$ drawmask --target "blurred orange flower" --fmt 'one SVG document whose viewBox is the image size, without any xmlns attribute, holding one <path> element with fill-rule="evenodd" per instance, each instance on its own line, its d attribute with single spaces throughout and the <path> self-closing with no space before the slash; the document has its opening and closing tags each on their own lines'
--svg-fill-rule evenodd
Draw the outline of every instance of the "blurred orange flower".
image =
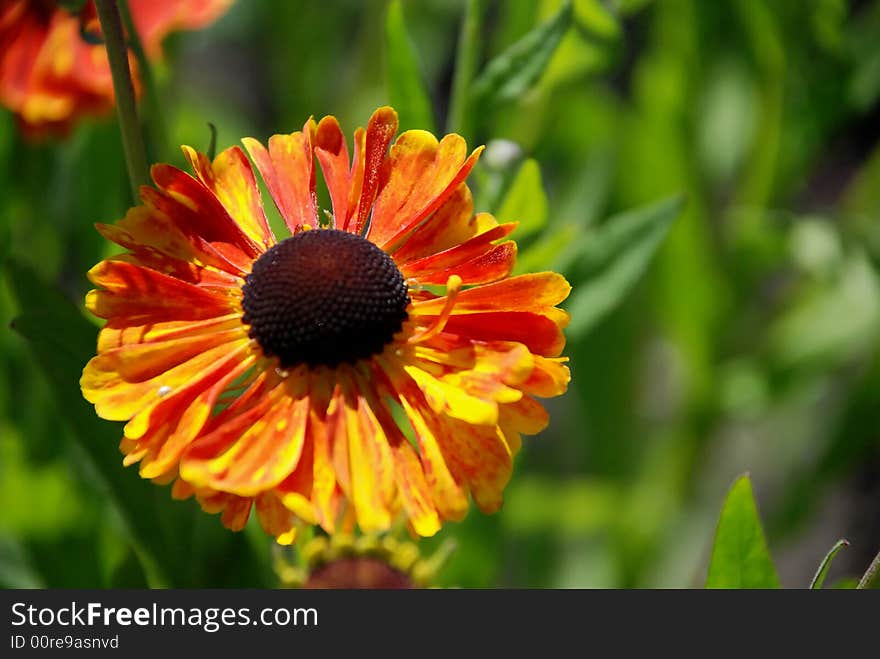
<svg viewBox="0 0 880 659">
<path fill-rule="evenodd" d="M 164 163 L 152 168 L 156 188 L 141 188 L 142 203 L 114 225 L 99 225 L 100 233 L 130 251 L 97 264 L 88 275 L 99 288 L 88 293 L 87 309 L 107 321 L 98 338 L 98 355 L 83 369 L 82 392 L 103 419 L 127 421 L 121 446 L 127 466 L 140 461 L 141 477 L 173 483 L 173 497 L 196 496 L 206 511 L 221 512 L 228 528 L 242 529 L 253 505 L 265 529 L 282 543 L 292 541 L 297 523 L 319 524 L 328 532 L 357 523 L 364 532 L 385 530 L 401 512 L 414 532 L 425 537 L 466 514 L 470 495 L 484 512 L 499 509 L 522 433 L 535 434 L 548 424 L 547 412 L 534 398 L 563 394 L 570 378 L 562 353 L 568 315 L 557 307 L 571 290 L 563 276 L 550 272 L 511 276 L 517 245 L 506 238 L 516 227 L 475 211 L 466 179 L 482 149 L 468 153 L 464 139 L 452 133 L 439 141 L 427 131 L 407 130 L 390 145 L 399 125 L 395 111 L 380 107 L 355 135 L 353 159 L 335 117 L 307 121 L 302 131 L 270 138 L 268 148 L 250 138 L 243 140 L 292 236 L 278 242 L 269 226 L 252 168 L 240 147 L 229 148 L 213 160 L 184 146 L 195 177 Z M 316 198 L 316 159 L 332 203 L 332 213 L 321 212 Z"/>
<path fill-rule="evenodd" d="M 0 0 L 0 102 L 16 114 L 23 132 L 30 137 L 66 133 L 82 115 L 107 113 L 113 105 L 112 79 L 104 47 L 86 39 L 89 33 L 99 33 L 94 4 L 89 0 L 80 12 L 73 14 L 48 0 Z M 228 9 L 233 0 L 128 0 L 132 19 L 148 57 L 157 58 L 161 55 L 160 43 L 169 32 L 181 29 L 198 29 L 212 22 Z M 137 89 L 138 83 L 134 57 L 129 55 Z"/>
</svg>

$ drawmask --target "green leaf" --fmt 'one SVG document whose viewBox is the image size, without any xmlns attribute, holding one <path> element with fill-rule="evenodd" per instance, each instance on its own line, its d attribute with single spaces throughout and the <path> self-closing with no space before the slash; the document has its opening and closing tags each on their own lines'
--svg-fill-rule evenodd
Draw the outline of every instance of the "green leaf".
<svg viewBox="0 0 880 659">
<path fill-rule="evenodd" d="M 7 264 L 8 279 L 22 312 L 12 323 L 12 328 L 27 340 L 39 365 L 48 378 L 57 408 L 71 428 L 78 446 L 90 460 L 126 528 L 151 585 L 184 587 L 233 585 L 257 587 L 271 583 L 271 576 L 242 534 L 234 534 L 224 529 L 217 518 L 205 515 L 194 501 L 173 502 L 167 489 L 140 478 L 135 470 L 124 468 L 118 447 L 123 427 L 98 419 L 93 408 L 81 395 L 79 381 L 83 367 L 95 352 L 97 330 L 68 299 L 45 283 L 29 268 L 11 260 Z"/>
<path fill-rule="evenodd" d="M 417 55 L 407 34 L 401 0 L 392 0 L 388 9 L 385 26 L 387 79 L 390 103 L 398 112 L 401 129 L 421 129 L 433 132 L 435 128 L 432 108 L 430 98 L 426 90 L 417 65 Z"/>
<path fill-rule="evenodd" d="M 574 16 L 579 25 L 585 29 L 591 36 L 608 41 L 618 39 L 621 34 L 621 27 L 613 11 L 603 2 L 599 0 L 574 0 Z"/>
<path fill-rule="evenodd" d="M 541 229 L 546 225 L 548 217 L 548 203 L 541 177 L 540 169 L 537 162 L 530 158 L 523 162 L 498 209 L 497 216 L 500 222 L 520 222 L 515 235 L 520 239 Z"/>
<path fill-rule="evenodd" d="M 846 539 L 839 539 L 826 555 L 820 565 L 810 584 L 810 589 L 821 589 L 826 577 L 832 561 L 839 551 L 850 544 Z"/>
<path fill-rule="evenodd" d="M 775 568 L 769 554 L 757 509 L 749 476 L 743 474 L 732 486 L 727 497 L 719 520 L 705 588 L 750 589 L 780 588 Z"/>
<path fill-rule="evenodd" d="M 591 329 L 618 305 L 639 279 L 646 269 L 683 205 L 681 198 L 672 198 L 613 217 L 594 230 L 593 234 L 573 243 L 573 249 L 562 261 L 572 260 L 580 281 L 567 307 L 572 319 L 567 332 L 573 338 L 582 335 Z"/>
<path fill-rule="evenodd" d="M 529 90 L 539 79 L 564 35 L 570 26 L 572 18 L 572 6 L 570 0 L 566 0 L 558 12 L 547 21 L 537 26 L 488 63 L 473 85 L 471 92 L 474 99 L 473 103 L 493 104 L 517 98 Z"/>
</svg>

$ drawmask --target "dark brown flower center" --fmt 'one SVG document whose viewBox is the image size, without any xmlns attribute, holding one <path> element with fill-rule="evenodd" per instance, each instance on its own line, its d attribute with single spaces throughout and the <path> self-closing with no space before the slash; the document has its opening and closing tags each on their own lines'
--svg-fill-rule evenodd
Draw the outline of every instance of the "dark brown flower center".
<svg viewBox="0 0 880 659">
<path fill-rule="evenodd" d="M 256 260 L 243 288 L 243 321 L 250 326 L 249 336 L 257 341 L 265 354 L 277 357 L 284 368 L 300 364 L 336 366 L 342 363 L 352 363 L 381 352 L 403 325 L 409 300 L 405 280 L 392 259 L 376 245 L 361 237 L 344 231 L 316 229 L 302 232 L 277 244 Z"/>
<path fill-rule="evenodd" d="M 368 557 L 351 557 L 334 560 L 315 569 L 303 587 L 307 589 L 411 589 L 417 586 L 410 577 L 387 564 L 380 559 Z"/>
</svg>

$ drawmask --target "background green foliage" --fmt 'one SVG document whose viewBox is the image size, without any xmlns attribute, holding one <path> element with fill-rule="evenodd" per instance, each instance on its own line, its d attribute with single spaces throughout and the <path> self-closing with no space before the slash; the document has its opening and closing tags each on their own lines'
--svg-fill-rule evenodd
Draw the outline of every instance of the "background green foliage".
<svg viewBox="0 0 880 659">
<path fill-rule="evenodd" d="M 862 573 L 880 544 L 880 96 L 880 2 L 832 0 L 466 0 L 294 2 L 246 1 L 206 31 L 169 38 L 164 61 L 155 70 L 160 103 L 144 105 L 151 157 L 183 166 L 177 143 L 208 148 L 208 120 L 218 126 L 218 147 L 298 129 L 310 115 L 336 114 L 349 132 L 387 101 L 399 108 L 402 126 L 454 130 L 488 147 L 473 177 L 478 208 L 519 222 L 520 270 L 557 269 L 573 282 L 569 343 L 573 382 L 568 396 L 550 402 L 552 425 L 542 436 L 526 440 L 502 512 L 489 518 L 476 512 L 424 543 L 426 551 L 451 537 L 459 546 L 442 575 L 444 585 L 561 587 L 808 586 L 822 558 L 841 536 L 851 543 L 820 576 L 827 586 Z M 75 386 L 98 327 L 81 313 L 87 269 L 112 250 L 91 226 L 120 218 L 130 202 L 117 128 L 110 120 L 83 123 L 66 141 L 28 145 L 17 136 L 12 116 L 0 115 L 0 322 L 5 329 L 0 335 L 0 586 L 273 585 L 267 538 L 255 526 L 233 535 L 191 503 L 172 502 L 167 489 L 141 482 L 115 452 L 120 427 L 96 419 Z"/>
</svg>

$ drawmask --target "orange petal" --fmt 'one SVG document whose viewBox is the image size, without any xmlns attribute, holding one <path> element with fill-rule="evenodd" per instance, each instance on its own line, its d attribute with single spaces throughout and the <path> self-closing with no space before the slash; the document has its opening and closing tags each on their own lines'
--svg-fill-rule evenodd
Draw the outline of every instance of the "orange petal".
<svg viewBox="0 0 880 659">
<path fill-rule="evenodd" d="M 198 178 L 215 195 L 231 217 L 241 228 L 251 240 L 266 249 L 276 242 L 269 226 L 264 211 L 260 192 L 251 166 L 241 148 L 234 146 L 223 151 L 211 162 L 205 154 L 196 151 L 188 146 L 183 146 L 182 149 Z"/>
<path fill-rule="evenodd" d="M 171 215 L 184 229 L 188 229 L 212 243 L 231 246 L 240 250 L 246 255 L 253 258 L 262 253 L 258 243 L 246 235 L 242 228 L 229 214 L 218 198 L 205 184 L 178 168 L 165 164 L 156 164 L 151 167 L 151 175 L 158 189 L 179 203 L 176 212 Z"/>
<path fill-rule="evenodd" d="M 284 506 L 305 522 L 309 524 L 315 524 L 319 521 L 311 501 L 313 487 L 314 449 L 313 425 L 310 420 L 306 429 L 306 434 L 300 459 L 294 471 L 283 481 L 274 490 Z"/>
<path fill-rule="evenodd" d="M 399 255 L 395 254 L 395 259 L 405 277 L 416 277 L 421 280 L 425 276 L 435 272 L 457 267 L 483 255 L 494 247 L 496 241 L 509 235 L 516 227 L 515 223 L 496 226 L 458 245 L 434 254 L 405 262 L 401 261 Z"/>
<path fill-rule="evenodd" d="M 367 533 L 387 529 L 392 522 L 390 506 L 394 495 L 394 463 L 385 433 L 369 406 L 364 399 L 351 397 L 346 400 L 343 409 L 349 456 L 351 487 L 351 498 L 360 528 Z"/>
<path fill-rule="evenodd" d="M 216 368 L 208 371 L 186 383 L 183 387 L 168 394 L 157 403 L 135 415 L 125 428 L 126 440 L 135 439 L 133 450 L 138 453 L 147 450 L 140 458 L 141 462 L 140 473 L 143 478 L 157 478 L 163 474 L 176 472 L 179 458 L 182 452 L 206 425 L 222 393 L 253 364 L 253 358 L 245 359 L 233 354 L 217 364 Z M 131 463 L 133 459 L 130 453 L 125 463 Z"/>
<path fill-rule="evenodd" d="M 571 290 L 570 284 L 560 275 L 550 271 L 513 277 L 461 291 L 457 297 L 453 315 L 494 311 L 544 311 L 546 307 L 552 307 L 563 301 Z M 420 314 L 438 314 L 444 305 L 443 297 L 414 303 L 414 312 Z"/>
<path fill-rule="evenodd" d="M 460 244 L 498 224 L 494 217 L 487 213 L 473 215 L 473 203 L 471 191 L 466 184 L 461 184 L 439 208 L 420 226 L 418 231 L 411 233 L 407 239 L 394 253 L 395 262 L 405 263 L 440 252 Z"/>
<path fill-rule="evenodd" d="M 268 150 L 259 142 L 252 138 L 244 138 L 242 141 L 258 168 L 277 207 L 291 232 L 295 233 L 303 225 L 317 226 L 317 201 L 315 193 L 315 174 L 312 153 L 312 144 L 315 131 L 315 122 L 310 118 L 301 130 L 288 135 L 274 135 L 269 139 Z"/>
<path fill-rule="evenodd" d="M 335 116 L 324 116 L 318 124 L 315 136 L 315 144 L 314 153 L 320 164 L 325 181 L 331 198 L 334 221 L 333 228 L 342 228 L 346 223 L 349 216 L 349 197 L 351 193 L 351 182 L 352 174 L 350 170 L 349 155 L 344 135 Z"/>
<path fill-rule="evenodd" d="M 335 530 L 336 520 L 340 512 L 336 472 L 334 468 L 332 456 L 333 435 L 335 428 L 330 419 L 323 420 L 313 411 L 309 419 L 309 431 L 313 447 L 312 502 L 318 516 L 318 520 L 322 527 L 330 534 Z"/>
<path fill-rule="evenodd" d="M 439 284 L 453 274 L 461 278 L 464 284 L 473 285 L 491 283 L 507 277 L 513 269 L 517 253 L 517 244 L 511 240 L 491 247 L 481 254 L 465 262 L 428 273 L 413 275 L 416 280 L 424 284 Z"/>
<path fill-rule="evenodd" d="M 555 320 L 539 313 L 510 311 L 505 312 L 475 313 L 451 316 L 446 325 L 444 332 L 478 341 L 509 341 L 523 343 L 533 354 L 554 357 L 560 354 L 565 344 L 565 338 L 559 325 Z"/>
<path fill-rule="evenodd" d="M 426 420 L 426 416 L 423 412 L 431 413 L 426 406 L 417 404 L 417 398 L 410 395 L 403 395 L 400 399 L 418 440 L 419 455 L 427 484 L 430 488 L 433 502 L 437 510 L 444 519 L 460 520 L 466 515 L 468 507 L 467 488 L 459 473 L 457 456 L 443 453 L 442 444 L 447 438 L 439 438 Z"/>
<path fill-rule="evenodd" d="M 210 290 L 226 295 L 239 290 L 244 282 L 242 278 L 224 271 L 203 267 L 195 263 L 182 261 L 156 252 L 148 249 L 139 249 L 132 253 L 127 253 L 114 256 L 112 260 L 125 262 L 137 266 L 143 267 Z"/>
<path fill-rule="evenodd" d="M 218 332 L 197 334 L 190 336 L 146 343 L 131 344 L 105 351 L 100 355 L 107 366 L 127 381 L 136 382 L 152 378 L 216 346 L 243 338 L 246 334 L 241 326 Z"/>
<path fill-rule="evenodd" d="M 569 369 L 565 364 L 568 358 L 547 358 L 535 355 L 534 367 L 529 377 L 521 386 L 524 391 L 540 397 L 554 397 L 564 393 L 571 378 Z"/>
<path fill-rule="evenodd" d="M 376 109 L 369 120 L 364 140 L 363 156 L 360 155 L 358 135 L 356 132 L 354 169 L 353 176 L 353 188 L 360 187 L 360 194 L 353 216 L 353 224 L 346 223 L 342 228 L 359 235 L 365 226 L 374 202 L 380 182 L 380 176 L 390 143 L 398 128 L 397 113 L 391 108 L 386 106 Z M 363 161 L 363 169 L 360 168 L 361 157 Z"/>
<path fill-rule="evenodd" d="M 267 395 L 263 401 L 193 442 L 181 458 L 180 471 L 182 478 L 193 483 L 243 496 L 253 496 L 277 485 L 293 472 L 301 455 L 309 406 L 308 397 L 293 399 L 287 382 L 283 382 Z"/>
<path fill-rule="evenodd" d="M 145 200 L 145 205 L 132 208 L 128 211 L 124 219 L 114 224 L 96 224 L 97 231 L 106 238 L 140 255 L 146 252 L 158 255 L 163 255 L 185 262 L 199 263 L 235 275 L 243 275 L 249 271 L 249 262 L 245 267 L 231 261 L 201 237 L 191 232 L 184 232 L 166 213 L 155 206 L 148 200 L 154 200 L 167 206 L 177 203 L 164 197 L 156 190 L 144 187 L 140 190 Z"/>
<path fill-rule="evenodd" d="M 438 145 L 434 136 L 422 131 L 407 131 L 420 134 L 400 153 L 396 163 L 393 147 L 386 167 L 387 177 L 377 198 L 369 234 L 370 240 L 392 253 L 402 245 L 407 239 L 430 215 L 443 206 L 465 180 L 478 159 L 483 147 L 476 148 L 465 161 L 465 141 L 457 135 L 446 135 Z M 408 134 L 404 133 L 394 147 Z M 431 161 L 426 163 L 429 156 Z"/>
<path fill-rule="evenodd" d="M 413 530 L 419 535 L 425 537 L 433 536 L 441 527 L 441 523 L 426 476 L 419 458 L 412 446 L 392 421 L 383 420 L 382 424 L 385 429 L 389 447 L 394 464 L 395 481 L 401 498 L 402 504 Z"/>
<path fill-rule="evenodd" d="M 93 267 L 88 274 L 89 280 L 104 289 L 90 291 L 86 298 L 86 307 L 95 315 L 102 318 L 109 318 L 122 315 L 159 321 L 170 320 L 197 320 L 223 316 L 237 308 L 237 296 L 220 294 L 157 272 L 121 261 L 105 260 Z"/>
<path fill-rule="evenodd" d="M 283 504 L 273 492 L 265 492 L 255 498 L 255 506 L 258 518 L 262 527 L 266 533 L 276 538 L 278 544 L 287 545 L 292 543 L 295 538 L 295 526 L 296 518 Z"/>
<path fill-rule="evenodd" d="M 165 396 L 227 365 L 229 360 L 238 360 L 238 352 L 249 344 L 245 339 L 236 342 L 220 344 L 150 379 L 130 382 L 123 379 L 116 370 L 116 361 L 99 355 L 90 360 L 84 369 L 80 383 L 84 397 L 95 405 L 97 415 L 109 420 L 129 420 L 137 413 L 157 403 Z"/>
<path fill-rule="evenodd" d="M 223 332 L 241 326 L 240 313 L 235 312 L 221 317 L 198 321 L 169 321 L 154 323 L 134 324 L 127 318 L 115 318 L 108 321 L 98 334 L 98 354 L 127 345 L 157 342 Z"/>
</svg>

